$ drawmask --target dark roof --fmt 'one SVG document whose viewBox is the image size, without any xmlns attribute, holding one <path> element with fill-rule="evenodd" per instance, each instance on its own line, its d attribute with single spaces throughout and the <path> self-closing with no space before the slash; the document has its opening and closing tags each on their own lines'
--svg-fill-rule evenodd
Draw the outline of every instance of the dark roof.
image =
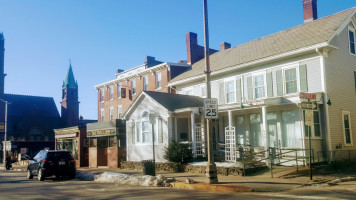
<svg viewBox="0 0 356 200">
<path fill-rule="evenodd" d="M 8 107 L 8 116 L 17 117 L 25 116 L 26 115 L 34 112 L 39 113 L 46 117 L 60 117 L 59 113 L 56 106 L 53 98 L 51 97 L 28 96 L 26 95 L 4 94 L 3 99 L 9 102 Z"/>
<path fill-rule="evenodd" d="M 356 12 L 356 7 L 307 23 L 276 33 L 257 39 L 223 51 L 218 52 L 210 56 L 210 70 L 213 72 L 257 60 L 300 49 L 306 47 L 322 43 L 327 42 L 349 17 Z M 172 83 L 181 80 L 201 75 L 203 75 L 205 70 L 205 60 L 203 59 L 193 64 L 192 69 L 176 77 L 170 81 Z"/>
<path fill-rule="evenodd" d="M 164 107 L 170 111 L 175 111 L 173 110 L 179 109 L 193 107 L 202 107 L 203 105 L 203 99 L 199 97 L 195 96 L 191 96 L 185 95 L 166 93 L 149 91 L 142 91 L 146 94 L 152 98 Z"/>
</svg>

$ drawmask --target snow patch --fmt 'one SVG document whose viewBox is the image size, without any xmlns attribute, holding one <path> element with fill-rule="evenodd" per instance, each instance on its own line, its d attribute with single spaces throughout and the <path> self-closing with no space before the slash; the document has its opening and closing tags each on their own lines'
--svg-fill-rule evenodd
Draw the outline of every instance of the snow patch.
<svg viewBox="0 0 356 200">
<path fill-rule="evenodd" d="M 239 162 L 215 162 L 216 166 L 219 167 L 242 167 L 241 163 Z M 207 162 L 191 162 L 193 163 L 188 163 L 189 165 L 202 166 L 206 166 L 207 164 Z"/>
<path fill-rule="evenodd" d="M 94 181 L 98 182 L 113 183 L 122 184 L 137 185 L 141 186 L 162 187 L 169 187 L 170 185 L 165 177 L 161 175 L 155 176 L 151 176 L 147 175 L 143 176 L 135 176 L 119 173 L 109 172 L 105 172 L 97 176 L 96 174 L 94 177 Z"/>
</svg>

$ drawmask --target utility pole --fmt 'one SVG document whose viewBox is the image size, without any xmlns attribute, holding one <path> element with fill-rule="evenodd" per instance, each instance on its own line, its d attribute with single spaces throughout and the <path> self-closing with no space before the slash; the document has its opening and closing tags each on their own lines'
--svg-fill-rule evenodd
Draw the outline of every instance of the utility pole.
<svg viewBox="0 0 356 200">
<path fill-rule="evenodd" d="M 4 100 L 0 99 L 2 101 L 5 103 L 5 117 L 4 132 L 4 136 L 3 151 L 3 164 L 5 167 L 6 157 L 6 151 L 7 135 L 7 116 L 8 104 L 10 104 L 9 102 Z"/>
<path fill-rule="evenodd" d="M 203 6 L 204 28 L 204 49 L 205 49 L 204 53 L 205 57 L 205 67 L 206 65 L 205 72 L 206 90 L 207 98 L 210 99 L 211 97 L 210 72 L 211 73 L 210 69 L 209 52 L 209 43 L 208 22 L 208 15 L 207 4 L 207 0 L 203 0 Z M 213 141 L 212 133 L 211 133 L 210 129 L 211 123 L 211 119 L 207 118 L 206 120 L 207 126 L 206 126 L 208 142 L 208 162 L 206 168 L 206 175 L 208 179 L 208 183 L 210 184 L 214 184 L 218 183 L 217 172 L 216 166 L 214 162 Z"/>
</svg>

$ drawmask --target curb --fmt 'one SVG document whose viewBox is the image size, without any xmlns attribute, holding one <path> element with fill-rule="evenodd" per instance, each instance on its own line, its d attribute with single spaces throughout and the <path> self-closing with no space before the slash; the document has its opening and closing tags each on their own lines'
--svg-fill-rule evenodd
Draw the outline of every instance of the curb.
<svg viewBox="0 0 356 200">
<path fill-rule="evenodd" d="M 172 188 L 181 189 L 192 190 L 207 191 L 212 192 L 210 191 L 221 192 L 232 192 L 230 193 L 239 192 L 253 192 L 253 189 L 249 188 L 249 187 L 234 185 L 229 185 L 207 184 L 201 183 L 189 184 L 181 182 L 173 182 L 175 183 L 171 183 L 172 187 Z"/>
</svg>

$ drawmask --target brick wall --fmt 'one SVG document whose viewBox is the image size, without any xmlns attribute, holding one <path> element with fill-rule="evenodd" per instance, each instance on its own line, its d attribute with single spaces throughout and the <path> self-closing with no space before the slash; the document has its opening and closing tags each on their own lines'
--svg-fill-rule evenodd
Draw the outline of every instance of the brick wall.
<svg viewBox="0 0 356 200">
<path fill-rule="evenodd" d="M 110 108 L 113 107 L 114 109 L 114 118 L 117 119 L 118 117 L 118 106 L 122 104 L 122 113 L 124 114 L 130 106 L 133 101 L 138 97 L 140 93 L 143 89 L 143 76 L 135 77 L 136 85 L 136 94 L 132 96 L 131 101 L 129 98 L 129 90 L 131 90 L 131 81 L 125 81 L 121 82 L 122 88 L 126 88 L 126 98 L 118 98 L 117 83 L 114 84 L 114 97 L 111 101 L 109 98 L 110 97 L 109 92 L 109 86 L 104 88 L 105 97 L 104 98 L 104 102 L 100 102 L 100 90 L 98 90 L 98 120 L 100 123 L 101 113 L 101 109 L 104 109 L 105 116 L 104 117 L 104 121 L 109 120 L 110 118 Z M 167 67 L 166 67 L 158 71 L 161 71 L 161 83 L 162 87 L 160 89 L 156 89 L 156 72 L 150 72 L 149 74 L 143 75 L 148 77 L 149 91 L 166 92 L 166 93 L 170 92 L 170 91 L 167 85 L 170 80 L 170 75 L 169 71 Z"/>
</svg>

